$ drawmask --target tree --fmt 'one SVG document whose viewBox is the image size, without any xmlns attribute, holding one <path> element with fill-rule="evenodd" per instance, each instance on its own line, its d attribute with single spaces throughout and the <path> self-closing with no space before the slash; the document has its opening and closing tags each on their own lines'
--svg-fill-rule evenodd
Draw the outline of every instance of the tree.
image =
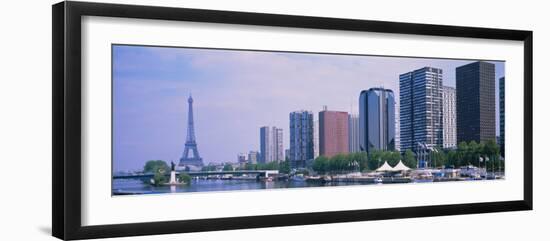
<svg viewBox="0 0 550 241">
<path fill-rule="evenodd" d="M 150 160 L 145 163 L 143 171 L 145 173 L 156 173 L 159 169 L 163 169 L 165 171 L 169 171 L 170 169 L 166 162 L 165 162 L 161 160 Z"/>
<path fill-rule="evenodd" d="M 475 146 L 475 142 L 473 143 L 468 143 L 463 141 L 459 143 L 457 150 L 457 157 L 456 155 L 457 161 L 459 166 L 464 166 L 473 164 L 475 160 L 474 159 L 473 155 L 474 157 L 473 151 L 476 147 Z"/>
<path fill-rule="evenodd" d="M 480 163 L 481 150 L 483 149 L 482 144 L 479 144 L 475 141 L 470 141 L 472 142 L 468 143 L 469 149 L 469 154 L 468 156 L 469 164 L 477 164 L 477 166 L 480 166 L 481 162 Z"/>
<path fill-rule="evenodd" d="M 489 140 L 484 143 L 484 151 L 486 155 L 491 156 L 495 156 L 500 155 L 500 148 L 498 144 L 497 144 L 495 140 L 491 139 L 492 140 Z"/>
<path fill-rule="evenodd" d="M 447 163 L 447 165 L 451 165 L 455 167 L 461 166 L 460 165 L 460 160 L 458 159 L 458 155 L 456 150 L 449 150 L 445 152 L 445 156 Z"/>
<path fill-rule="evenodd" d="M 369 153 L 368 161 L 368 165 L 367 165 L 369 170 L 375 170 L 383 164 L 383 159 L 382 161 L 383 155 L 384 154 L 380 151 L 378 150 L 374 150 Z"/>
<path fill-rule="evenodd" d="M 223 168 L 223 171 L 233 171 L 233 168 L 231 164 L 225 164 Z"/>
<path fill-rule="evenodd" d="M 493 139 L 489 140 L 484 143 L 483 154 L 484 155 L 488 157 L 491 164 L 492 165 L 488 166 L 490 164 L 486 162 L 485 164 L 487 168 L 491 168 L 492 172 L 493 171 L 498 168 L 500 160 L 500 147 Z"/>
<path fill-rule="evenodd" d="M 337 154 L 329 159 L 329 172 L 334 173 L 334 172 L 339 173 L 350 170 L 351 166 L 350 165 L 349 156 L 345 154 Z"/>
<path fill-rule="evenodd" d="M 386 155 L 387 157 L 386 156 L 389 165 L 393 166 L 392 167 L 396 166 L 399 162 L 401 158 L 401 156 L 399 152 L 397 151 L 388 151 Z"/>
<path fill-rule="evenodd" d="M 413 150 L 407 149 L 403 155 L 403 161 L 404 165 L 405 165 L 411 168 L 416 168 L 417 166 L 417 162 L 415 156 L 415 154 L 411 151 Z"/>
<path fill-rule="evenodd" d="M 436 167 L 441 167 L 447 165 L 447 159 L 445 153 L 440 149 L 436 149 L 436 151 L 430 153 L 430 157 L 432 161 L 433 166 Z"/>
<path fill-rule="evenodd" d="M 312 166 L 313 170 L 321 174 L 326 174 L 324 173 L 328 172 L 328 163 L 329 161 L 327 157 L 323 156 L 318 156 L 314 161 Z"/>
<path fill-rule="evenodd" d="M 154 172 L 153 181 L 153 185 L 158 186 L 165 184 L 168 181 L 166 175 L 166 170 L 161 168 L 159 168 Z"/>
<path fill-rule="evenodd" d="M 368 169 L 368 154 L 365 152 L 357 152 L 353 153 L 350 153 L 350 158 L 352 161 L 356 161 L 359 165 L 359 170 L 362 171 L 367 171 Z"/>
<path fill-rule="evenodd" d="M 179 182 L 186 183 L 184 184 L 189 184 L 191 183 L 191 179 L 192 179 L 190 175 L 186 173 L 182 173 L 184 172 L 180 173 L 179 172 L 178 178 Z"/>
<path fill-rule="evenodd" d="M 290 161 L 286 160 L 282 162 L 279 165 L 279 169 L 278 169 L 280 173 L 289 174 L 291 169 L 290 166 Z"/>
</svg>

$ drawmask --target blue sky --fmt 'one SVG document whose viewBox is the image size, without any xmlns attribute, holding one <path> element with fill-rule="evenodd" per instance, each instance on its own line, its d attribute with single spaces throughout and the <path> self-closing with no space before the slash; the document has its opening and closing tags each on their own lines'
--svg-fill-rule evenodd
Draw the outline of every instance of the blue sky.
<svg viewBox="0 0 550 241">
<path fill-rule="evenodd" d="M 474 61 L 435 59 L 361 56 L 241 51 L 114 45 L 113 51 L 113 162 L 115 171 L 139 170 L 147 160 L 158 159 L 177 162 L 182 154 L 186 137 L 187 99 L 192 92 L 194 101 L 195 129 L 199 152 L 205 162 L 235 161 L 238 153 L 259 149 L 259 128 L 266 125 L 281 127 L 284 133 L 284 146 L 288 149 L 288 114 L 292 111 L 306 109 L 317 113 L 326 104 L 330 110 L 352 111 L 356 113 L 359 91 L 373 87 L 385 87 L 393 90 L 398 98 L 398 75 L 427 65 L 443 69 L 443 85 L 455 86 L 455 68 Z M 504 62 L 494 62 L 496 66 L 496 78 L 504 77 Z"/>
</svg>

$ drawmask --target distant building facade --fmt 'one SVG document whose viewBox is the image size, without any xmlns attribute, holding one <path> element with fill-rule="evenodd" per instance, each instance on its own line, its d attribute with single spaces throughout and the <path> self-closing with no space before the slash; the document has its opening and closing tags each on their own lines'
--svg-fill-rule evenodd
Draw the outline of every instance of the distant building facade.
<svg viewBox="0 0 550 241">
<path fill-rule="evenodd" d="M 260 159 L 260 155 L 259 152 L 255 151 L 250 151 L 248 154 L 248 162 L 252 164 L 257 164 L 259 159 Z"/>
<path fill-rule="evenodd" d="M 370 88 L 369 90 L 365 90 L 360 93 L 359 102 L 359 147 L 361 151 L 370 152 L 374 150 L 395 150 L 395 98 L 392 90 L 381 88 Z"/>
<path fill-rule="evenodd" d="M 237 162 L 242 165 L 243 165 L 247 162 L 247 158 L 246 154 L 242 153 L 239 153 L 237 156 Z"/>
<path fill-rule="evenodd" d="M 499 80 L 499 132 L 500 139 L 499 137 L 499 142 L 501 149 L 501 155 L 504 156 L 505 144 L 505 77 L 501 77 Z"/>
<path fill-rule="evenodd" d="M 352 153 L 358 152 L 360 151 L 359 146 L 359 118 L 357 114 L 349 114 L 348 117 L 348 124 L 349 132 L 348 136 L 349 148 L 349 152 Z"/>
<path fill-rule="evenodd" d="M 443 86 L 443 148 L 451 148 L 456 147 L 457 143 L 456 134 L 456 89 L 452 87 Z"/>
<path fill-rule="evenodd" d="M 285 161 L 289 160 L 290 158 L 290 149 L 285 149 Z"/>
<path fill-rule="evenodd" d="M 281 128 L 265 126 L 260 128 L 260 158 L 259 163 L 266 163 L 274 161 L 280 161 L 284 160 L 283 132 Z"/>
<path fill-rule="evenodd" d="M 403 152 L 410 149 L 414 151 L 419 144 L 429 147 L 442 147 L 443 143 L 443 105 L 442 94 L 443 90 L 442 79 L 443 74 L 441 69 L 430 67 L 426 67 L 399 75 L 400 101 L 400 151 Z"/>
<path fill-rule="evenodd" d="M 271 130 L 269 126 L 264 126 L 260 128 L 260 158 L 259 163 L 266 163 L 271 161 L 273 156 L 273 146 Z"/>
<path fill-rule="evenodd" d="M 457 123 L 457 142 L 468 142 L 472 141 L 481 142 L 489 140 L 495 140 L 496 136 L 495 115 L 495 65 L 487 62 L 478 61 L 458 67 L 456 69 L 456 101 Z"/>
<path fill-rule="evenodd" d="M 296 111 L 290 113 L 289 117 L 290 141 L 290 155 L 289 159 L 292 168 L 296 168 L 305 167 L 307 162 L 313 159 L 314 154 L 313 135 L 314 130 L 313 123 L 313 113 L 309 111 Z"/>
<path fill-rule="evenodd" d="M 272 129 L 274 146 L 273 147 L 273 161 L 284 161 L 284 155 L 283 136 L 283 129 L 281 128 L 273 127 Z"/>
<path fill-rule="evenodd" d="M 336 111 L 329 111 L 325 106 L 323 111 L 319 112 L 319 155 L 329 157 L 331 157 L 337 154 L 348 153 L 349 151 L 349 139 L 348 116 L 348 112 Z"/>
</svg>

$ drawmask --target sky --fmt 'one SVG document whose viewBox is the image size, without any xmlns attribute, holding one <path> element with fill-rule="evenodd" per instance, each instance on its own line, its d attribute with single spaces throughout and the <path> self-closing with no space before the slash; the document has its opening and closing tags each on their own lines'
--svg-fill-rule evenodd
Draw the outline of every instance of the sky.
<svg viewBox="0 0 550 241">
<path fill-rule="evenodd" d="M 259 130 L 261 126 L 276 126 L 283 129 L 284 149 L 289 147 L 289 113 L 298 110 L 313 111 L 315 120 L 325 104 L 329 109 L 357 113 L 359 93 L 373 87 L 383 87 L 394 91 L 398 106 L 399 100 L 398 75 L 427 66 L 443 69 L 443 85 L 455 87 L 455 68 L 474 61 L 463 60 L 322 54 L 186 48 L 113 45 L 113 165 L 114 171 L 124 171 L 141 170 L 147 160 L 161 160 L 178 162 L 182 155 L 186 138 L 188 107 L 187 98 L 192 94 L 196 137 L 199 152 L 204 162 L 236 162 L 238 154 L 259 150 Z M 498 78 L 504 76 L 504 62 L 493 62 L 496 66 L 496 113 L 498 134 Z"/>
</svg>

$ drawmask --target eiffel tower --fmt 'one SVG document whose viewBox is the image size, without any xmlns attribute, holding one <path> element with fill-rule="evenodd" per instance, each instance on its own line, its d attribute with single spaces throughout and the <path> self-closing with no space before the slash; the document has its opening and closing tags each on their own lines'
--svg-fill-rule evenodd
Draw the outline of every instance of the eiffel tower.
<svg viewBox="0 0 550 241">
<path fill-rule="evenodd" d="M 193 110 L 192 106 L 193 102 L 193 97 L 192 99 L 191 94 L 188 99 L 189 108 L 188 119 L 187 136 L 185 144 L 185 148 L 183 154 L 183 155 L 180 159 L 179 166 L 193 166 L 202 167 L 203 165 L 202 159 L 199 154 L 197 147 L 197 144 L 195 138 L 195 134 L 193 116 Z M 192 157 L 190 157 L 190 150 L 192 153 Z"/>
</svg>

